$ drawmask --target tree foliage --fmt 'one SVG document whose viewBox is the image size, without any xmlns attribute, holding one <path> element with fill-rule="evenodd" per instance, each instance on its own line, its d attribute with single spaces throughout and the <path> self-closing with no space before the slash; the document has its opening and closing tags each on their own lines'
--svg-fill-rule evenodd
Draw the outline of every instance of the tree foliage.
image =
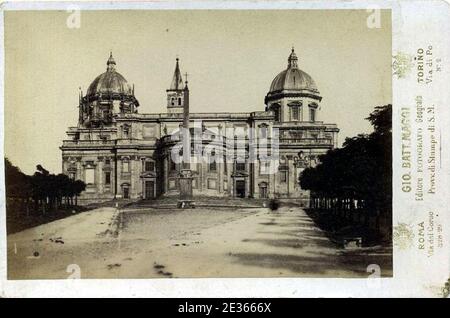
<svg viewBox="0 0 450 318">
<path fill-rule="evenodd" d="M 371 134 L 360 134 L 351 138 L 346 138 L 342 148 L 336 148 L 319 157 L 320 162 L 317 166 L 305 169 L 300 176 L 300 184 L 302 188 L 310 190 L 316 195 L 329 198 L 350 198 L 364 201 L 367 206 L 378 209 L 391 208 L 392 192 L 392 108 L 391 104 L 383 106 L 378 106 L 367 118 L 375 129 Z"/>
<path fill-rule="evenodd" d="M 78 196 L 85 190 L 86 186 L 84 182 L 80 180 L 73 180 L 64 174 L 52 174 L 41 165 L 36 165 L 36 172 L 31 176 L 24 174 L 19 168 L 15 166 L 5 157 L 5 174 L 6 194 L 7 198 L 14 199 L 30 200 L 34 201 L 36 208 L 40 208 L 47 209 L 60 207 L 64 203 L 67 205 L 73 205 L 73 198 Z"/>
</svg>

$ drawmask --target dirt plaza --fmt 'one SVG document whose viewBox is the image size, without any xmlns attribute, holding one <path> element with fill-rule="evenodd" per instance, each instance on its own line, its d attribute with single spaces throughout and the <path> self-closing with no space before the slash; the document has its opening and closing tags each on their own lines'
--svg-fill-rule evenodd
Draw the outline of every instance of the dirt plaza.
<svg viewBox="0 0 450 318">
<path fill-rule="evenodd" d="M 262 207 L 243 206 L 231 207 L 218 206 L 214 208 L 178 209 L 162 204 L 158 207 L 146 206 L 132 206 L 124 208 L 106 207 L 95 209 L 9 235 L 8 240 L 8 279 L 60 279 L 77 277 L 84 278 L 137 278 L 244 277 L 368 277 L 367 267 L 373 263 L 380 266 L 382 276 L 392 276 L 392 249 L 384 247 L 376 247 L 344 250 L 334 245 L 323 231 L 317 227 L 303 209 L 295 206 L 283 206 L 275 211 Z"/>
</svg>

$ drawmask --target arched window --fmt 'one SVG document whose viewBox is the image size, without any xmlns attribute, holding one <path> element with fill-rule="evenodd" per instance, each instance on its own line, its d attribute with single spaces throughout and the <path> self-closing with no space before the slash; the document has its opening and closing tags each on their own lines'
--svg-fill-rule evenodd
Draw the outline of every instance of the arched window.
<svg viewBox="0 0 450 318">
<path fill-rule="evenodd" d="M 268 125 L 264 123 L 260 125 L 259 126 L 259 135 L 261 139 L 265 139 L 268 138 Z"/>
<path fill-rule="evenodd" d="M 182 102 L 181 104 L 181 97 L 179 97 L 178 100 L 178 106 L 181 106 Z"/>
<path fill-rule="evenodd" d="M 260 198 L 266 198 L 268 197 L 267 184 L 266 182 L 262 182 L 257 186 L 259 186 L 259 190 Z"/>
<path fill-rule="evenodd" d="M 314 108 L 310 108 L 310 120 L 311 122 L 315 122 L 316 113 L 316 109 Z"/>
<path fill-rule="evenodd" d="M 275 121 L 280 122 L 281 120 L 281 108 L 279 104 L 275 104 L 271 106 L 271 107 L 272 112 L 273 110 L 274 116 Z"/>
<path fill-rule="evenodd" d="M 210 160 L 213 160 L 209 162 L 209 171 L 211 172 L 215 172 L 216 170 L 216 160 L 215 162 L 214 158 L 210 158 Z"/>
<path fill-rule="evenodd" d="M 122 186 L 122 194 L 124 199 L 129 199 L 130 197 L 130 184 L 126 183 L 125 182 Z"/>
</svg>

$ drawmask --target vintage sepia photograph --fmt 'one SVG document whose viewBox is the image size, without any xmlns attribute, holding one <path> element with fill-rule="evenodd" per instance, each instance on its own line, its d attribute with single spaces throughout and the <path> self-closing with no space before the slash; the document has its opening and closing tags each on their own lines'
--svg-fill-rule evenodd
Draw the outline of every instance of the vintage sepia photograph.
<svg viewBox="0 0 450 318">
<path fill-rule="evenodd" d="M 7 245 L 7 280 L 63 279 L 212 278 L 340 278 L 393 277 L 392 102 L 392 30 L 390 9 L 288 10 L 81 10 L 74 5 L 66 10 L 12 10 L 4 12 L 4 151 Z"/>
</svg>

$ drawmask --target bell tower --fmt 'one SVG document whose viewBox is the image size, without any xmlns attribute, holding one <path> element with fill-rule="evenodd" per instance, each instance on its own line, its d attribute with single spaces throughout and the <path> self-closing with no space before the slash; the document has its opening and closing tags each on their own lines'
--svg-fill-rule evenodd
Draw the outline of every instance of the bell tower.
<svg viewBox="0 0 450 318">
<path fill-rule="evenodd" d="M 185 101 L 184 94 L 184 87 L 182 77 L 179 66 L 179 60 L 180 59 L 176 58 L 176 64 L 174 73 L 170 88 L 166 90 L 167 94 L 167 113 L 183 113 Z"/>
</svg>

